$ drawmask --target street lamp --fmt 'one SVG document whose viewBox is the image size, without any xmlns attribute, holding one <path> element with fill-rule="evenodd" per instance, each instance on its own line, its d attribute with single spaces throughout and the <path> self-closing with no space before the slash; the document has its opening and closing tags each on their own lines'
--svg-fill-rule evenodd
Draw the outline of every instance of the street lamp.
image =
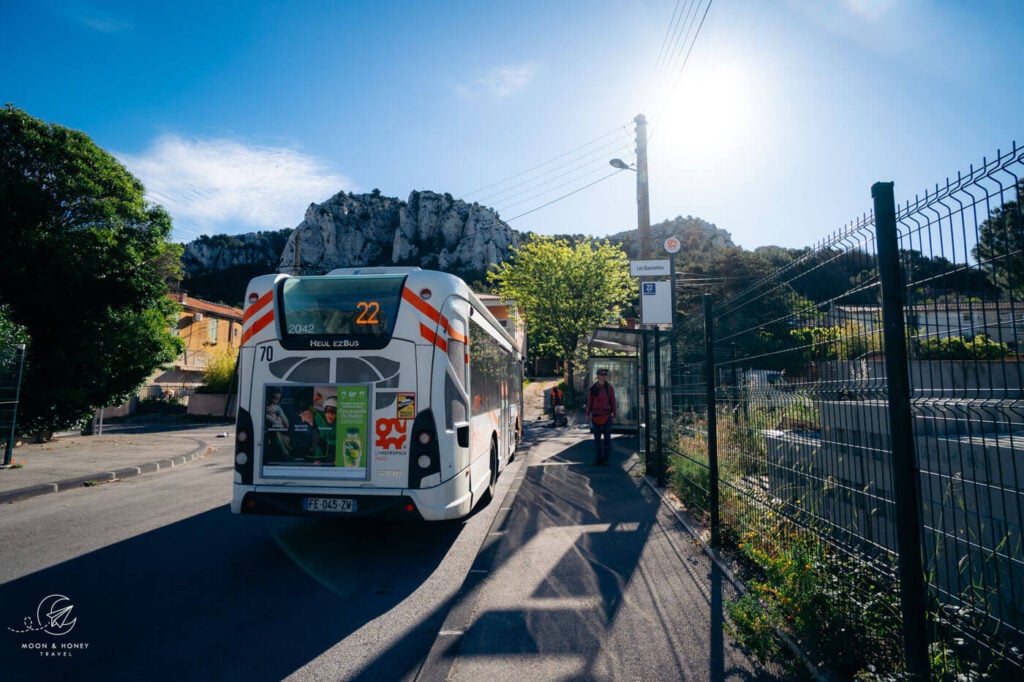
<svg viewBox="0 0 1024 682">
<path fill-rule="evenodd" d="M 640 260 L 650 258 L 651 252 L 649 243 L 650 221 L 648 182 L 646 120 L 643 114 L 638 114 L 634 120 L 636 124 L 636 168 L 617 158 L 609 161 L 610 165 L 621 170 L 633 170 L 637 176 L 637 188 L 639 255 Z M 644 397 L 643 450 L 645 454 L 651 454 L 649 425 L 651 416 L 649 400 L 649 377 L 647 363 L 647 348 L 648 338 L 644 336 L 643 368 L 641 383 Z M 656 431 L 656 457 L 648 459 L 648 473 L 657 473 L 659 484 L 663 484 L 666 470 L 661 443 L 661 432 L 660 409 L 656 410 L 658 423 Z M 655 386 L 660 386 L 658 329 L 656 325 L 653 330 L 655 349 Z M 659 409 L 661 390 L 655 392 Z"/>
</svg>

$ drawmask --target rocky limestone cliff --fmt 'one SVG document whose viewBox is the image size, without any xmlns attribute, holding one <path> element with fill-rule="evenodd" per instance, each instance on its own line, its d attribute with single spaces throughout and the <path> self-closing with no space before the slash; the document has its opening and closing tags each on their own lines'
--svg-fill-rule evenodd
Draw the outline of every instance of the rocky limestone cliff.
<svg viewBox="0 0 1024 682">
<path fill-rule="evenodd" d="M 451 195 L 425 191 L 413 191 L 405 202 L 376 193 L 357 195 L 340 193 L 323 203 L 310 205 L 303 221 L 295 228 L 281 256 L 278 269 L 283 272 L 324 273 L 334 268 L 376 265 L 409 265 L 455 273 L 468 281 L 481 280 L 490 265 L 505 260 L 519 243 L 517 234 L 488 208 L 452 199 Z"/>
<path fill-rule="evenodd" d="M 205 236 L 185 245 L 182 261 L 185 278 L 180 286 L 194 296 L 239 307 L 248 281 L 258 275 L 278 272 L 323 273 L 335 268 L 386 265 L 407 265 L 452 272 L 473 285 L 483 283 L 490 265 L 508 260 L 512 249 L 530 236 L 515 232 L 488 208 L 455 200 L 451 195 L 425 191 L 410 192 L 407 202 L 375 192 L 358 195 L 341 192 L 323 203 L 310 205 L 302 222 L 293 229 L 235 235 Z M 698 218 L 687 216 L 651 225 L 651 241 L 655 258 L 665 257 L 661 245 L 666 237 L 676 235 L 684 245 L 678 259 L 680 266 L 711 251 L 733 245 L 730 234 Z M 608 236 L 610 243 L 620 245 L 631 259 L 636 257 L 639 249 L 636 229 Z M 571 243 L 584 235 L 564 236 Z"/>
<path fill-rule="evenodd" d="M 180 288 L 195 297 L 240 308 L 247 284 L 255 276 L 276 272 L 281 253 L 292 231 L 288 228 L 273 232 L 261 232 L 238 235 L 226 235 L 204 236 L 185 245 L 182 258 L 183 280 Z"/>
<path fill-rule="evenodd" d="M 292 231 L 288 228 L 273 232 L 261 232 L 233 235 L 203 236 L 184 245 L 181 265 L 187 278 L 241 266 L 253 268 L 264 268 L 267 273 L 275 271 L 281 253 Z"/>
</svg>

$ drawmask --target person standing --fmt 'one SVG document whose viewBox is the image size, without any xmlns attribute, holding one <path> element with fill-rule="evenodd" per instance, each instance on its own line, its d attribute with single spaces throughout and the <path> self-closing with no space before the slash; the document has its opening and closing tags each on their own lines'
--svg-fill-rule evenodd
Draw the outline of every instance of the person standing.
<svg viewBox="0 0 1024 682">
<path fill-rule="evenodd" d="M 589 389 L 586 408 L 586 416 L 590 420 L 595 441 L 596 454 L 595 465 L 608 465 L 611 449 L 611 426 L 617 415 L 617 406 L 614 389 L 608 381 L 608 368 L 599 368 L 597 372 L 597 380 Z"/>
</svg>

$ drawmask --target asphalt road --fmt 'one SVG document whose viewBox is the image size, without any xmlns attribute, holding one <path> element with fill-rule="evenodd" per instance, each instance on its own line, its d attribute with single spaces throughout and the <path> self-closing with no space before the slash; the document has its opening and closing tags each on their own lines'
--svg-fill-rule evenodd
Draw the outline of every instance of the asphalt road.
<svg viewBox="0 0 1024 682">
<path fill-rule="evenodd" d="M 593 466 L 593 444 L 584 428 L 553 429 L 545 423 L 528 423 L 526 444 L 500 478 L 495 500 L 458 523 L 409 524 L 323 519 L 232 516 L 229 510 L 232 474 L 229 447 L 168 471 L 45 495 L 1 506 L 0 516 L 0 680 L 72 679 L 77 680 L 468 680 L 774 680 L 731 640 L 724 631 L 724 603 L 733 593 L 731 585 L 640 475 L 633 436 L 616 437 L 611 466 Z"/>
<path fill-rule="evenodd" d="M 0 679 L 206 680 L 217 679 L 414 679 L 453 598 L 460 586 L 500 505 L 494 502 L 462 522 L 441 524 L 341 523 L 332 520 L 232 516 L 228 508 L 232 479 L 230 453 L 224 449 L 173 471 L 35 498 L 4 506 L 0 522 L 0 577 Z M 51 620 L 53 632 L 24 632 L 39 610 L 55 604 L 72 608 L 63 622 Z M 507 491 L 518 463 L 499 482 L 498 501 Z"/>
</svg>

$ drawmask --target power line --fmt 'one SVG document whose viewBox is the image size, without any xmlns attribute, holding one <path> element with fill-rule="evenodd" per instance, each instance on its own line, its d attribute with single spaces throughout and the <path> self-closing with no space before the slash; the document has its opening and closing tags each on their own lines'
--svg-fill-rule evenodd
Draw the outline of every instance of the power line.
<svg viewBox="0 0 1024 682">
<path fill-rule="evenodd" d="M 464 199 L 477 193 L 505 183 L 518 178 L 557 161 L 591 145 L 613 135 L 621 135 L 624 128 L 628 131 L 628 123 L 620 126 L 611 131 L 591 140 L 560 155 L 506 178 L 463 194 L 460 198 Z"/>
<path fill-rule="evenodd" d="M 666 52 L 666 48 L 669 43 L 669 36 L 673 34 L 673 26 L 675 25 L 677 16 L 681 5 L 681 0 L 677 0 L 671 21 L 661 44 L 654 68 L 656 73 Z"/>
<path fill-rule="evenodd" d="M 479 200 L 500 204 L 506 209 L 536 200 L 562 188 L 582 181 L 596 173 L 605 164 L 605 147 L 622 144 L 620 139 L 580 155 L 577 153 L 613 136 L 621 136 L 623 129 L 628 129 L 626 124 L 555 157 L 504 179 L 468 192 L 459 198 L 465 199 L 481 192 L 503 186 L 514 180 L 524 179 L 512 185 L 486 195 Z M 674 90 L 691 55 L 696 41 L 704 25 L 713 0 L 708 0 L 701 13 L 702 0 L 688 0 L 685 5 L 678 0 L 662 43 L 654 68 L 655 74 L 661 69 L 667 81 L 660 90 L 662 100 Z M 510 222 L 543 209 L 604 181 L 621 171 L 615 171 L 506 220 Z M 600 156 L 600 166 L 578 174 L 581 169 L 597 164 L 596 156 Z M 550 187 L 551 182 L 567 176 L 574 176 L 567 181 Z M 660 112 L 652 122 L 649 140 L 660 119 Z M 572 158 L 540 173 L 536 172 L 571 156 Z M 503 203 L 524 195 L 525 197 L 511 203 Z M 619 151 L 627 151 L 629 147 L 615 147 Z"/>
<path fill-rule="evenodd" d="M 597 184 L 617 174 L 622 171 L 617 170 L 595 181 L 557 198 L 547 203 L 530 210 L 506 220 L 507 223 L 517 219 L 558 202 L 565 198 Z"/>
<path fill-rule="evenodd" d="M 690 41 L 687 48 L 685 39 L 679 43 L 678 55 L 682 55 L 685 47 L 685 52 L 674 76 L 670 76 L 669 65 L 665 66 L 665 75 L 670 78 L 667 84 L 662 88 L 657 107 L 661 109 L 663 103 L 674 91 L 691 55 L 697 39 L 703 27 L 712 4 L 714 0 L 709 0 Z M 652 137 L 661 119 L 662 113 L 658 111 L 654 113 L 649 139 Z M 692 20 L 685 34 L 688 36 L 692 27 Z M 700 6 L 699 2 L 691 7 L 697 10 Z M 697 12 L 693 12 L 694 20 Z"/>
<path fill-rule="evenodd" d="M 532 199 L 547 195 L 562 188 L 573 184 L 595 174 L 600 171 L 607 169 L 599 167 L 584 172 L 569 180 L 560 184 L 552 186 L 525 199 L 505 205 L 506 209 L 529 202 Z"/>
<path fill-rule="evenodd" d="M 688 1 L 686 10 L 679 14 L 679 19 L 674 28 L 671 24 L 666 35 L 665 44 L 670 46 L 664 53 L 664 58 L 657 61 L 654 68 L 656 74 L 661 68 L 667 74 L 671 62 L 675 61 L 674 54 L 679 51 L 680 42 L 685 44 L 685 36 L 688 36 L 692 25 L 691 14 L 695 15 L 700 0 L 696 2 Z M 683 31 L 685 26 L 685 34 Z"/>
<path fill-rule="evenodd" d="M 607 156 L 611 153 L 630 149 L 622 146 L 621 140 L 617 140 L 610 144 L 588 153 L 569 162 L 556 167 L 537 176 L 512 185 L 505 189 L 478 199 L 481 202 L 492 201 L 520 187 L 546 182 L 560 178 L 572 173 L 579 169 L 582 165 L 577 165 L 546 179 L 546 177 L 573 163 L 592 157 L 599 156 L 602 164 L 606 163 Z M 530 189 L 522 192 L 512 193 L 508 198 L 519 196 Z M 592 163 L 594 159 L 590 159 L 587 163 Z"/>
</svg>

